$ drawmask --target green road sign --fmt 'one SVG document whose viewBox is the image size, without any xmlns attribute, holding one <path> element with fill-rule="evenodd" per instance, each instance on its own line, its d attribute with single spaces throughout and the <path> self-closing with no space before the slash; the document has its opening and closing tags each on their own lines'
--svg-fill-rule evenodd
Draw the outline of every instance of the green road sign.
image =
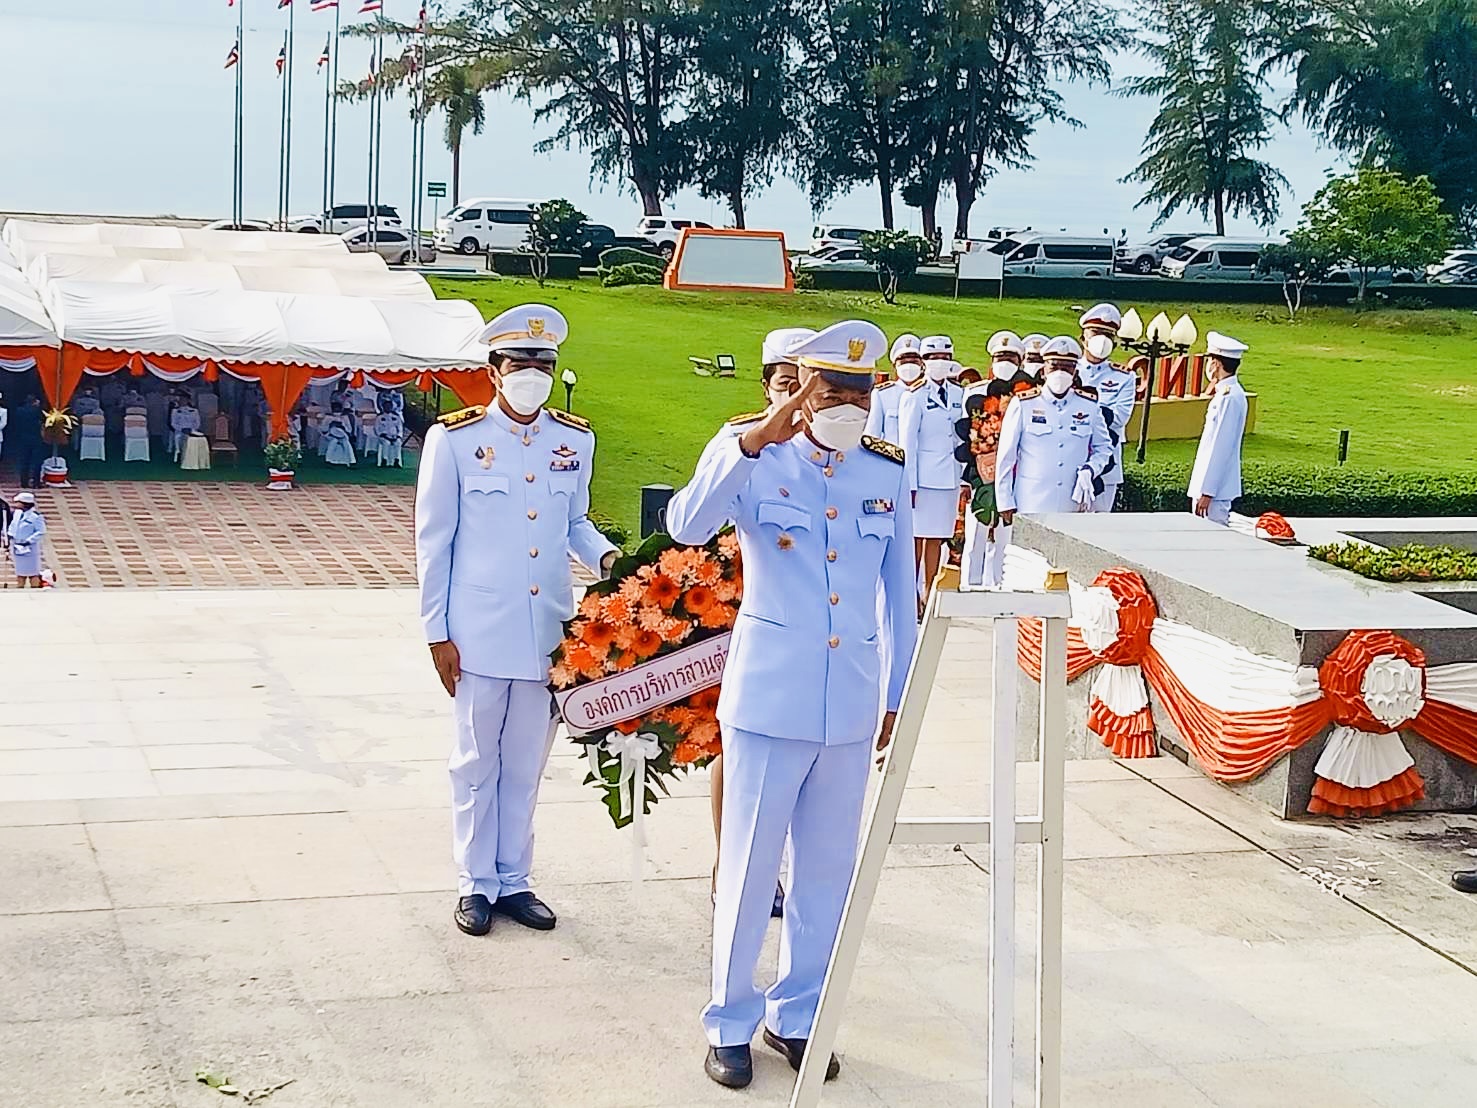
<svg viewBox="0 0 1477 1108">
<path fill-rule="evenodd" d="M 432 181 L 427 183 L 427 196 L 437 198 L 444 198 L 447 194 L 447 186 L 446 182 L 440 182 Z"/>
</svg>

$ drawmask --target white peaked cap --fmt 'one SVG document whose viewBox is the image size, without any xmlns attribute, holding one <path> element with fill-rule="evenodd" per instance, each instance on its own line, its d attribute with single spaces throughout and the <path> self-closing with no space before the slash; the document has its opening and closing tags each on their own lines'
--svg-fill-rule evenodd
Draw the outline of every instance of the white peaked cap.
<svg viewBox="0 0 1477 1108">
<path fill-rule="evenodd" d="M 870 377 L 877 361 L 887 349 L 886 335 L 875 324 L 861 320 L 848 320 L 830 326 L 790 349 L 789 356 L 806 368 Z"/>
<path fill-rule="evenodd" d="M 502 349 L 550 350 L 557 351 L 559 346 L 568 336 L 568 324 L 560 312 L 552 307 L 537 303 L 521 305 L 507 310 L 488 323 L 478 338 L 494 351 Z"/>
<path fill-rule="evenodd" d="M 944 335 L 935 335 L 921 339 L 920 354 L 925 357 L 934 354 L 947 354 L 952 356 L 955 348 L 951 337 Z"/>
<path fill-rule="evenodd" d="M 1044 344 L 1041 351 L 1043 358 L 1048 360 L 1057 359 L 1069 359 L 1074 361 L 1080 359 L 1082 352 L 1081 348 L 1076 340 L 1068 336 L 1057 336 Z"/>
<path fill-rule="evenodd" d="M 812 329 L 800 327 L 774 329 L 766 335 L 762 345 L 761 364 L 766 365 L 793 361 L 790 351 L 792 347 L 814 336 L 816 332 Z"/>
<path fill-rule="evenodd" d="M 896 361 L 902 354 L 921 354 L 921 341 L 919 337 L 910 333 L 905 333 L 898 336 L 892 344 L 889 355 L 889 360 Z"/>
<path fill-rule="evenodd" d="M 1039 355 L 1042 349 L 1048 341 L 1048 336 L 1040 333 L 1032 333 L 1023 337 L 1022 342 L 1027 353 L 1034 353 Z"/>
<path fill-rule="evenodd" d="M 1228 336 L 1223 335 L 1217 332 L 1211 331 L 1206 334 L 1207 353 L 1214 356 L 1236 359 L 1240 359 L 1249 348 L 1248 345 Z"/>
<path fill-rule="evenodd" d="M 1023 357 L 1026 349 L 1024 341 L 1012 331 L 1002 330 L 993 334 L 989 339 L 987 345 L 987 351 L 991 357 L 1004 353 L 1008 353 Z"/>
<path fill-rule="evenodd" d="M 1092 307 L 1079 318 L 1079 326 L 1085 328 L 1090 325 L 1094 325 L 1111 328 L 1115 331 L 1121 326 L 1122 318 L 1121 313 L 1117 306 L 1110 303 L 1101 303 Z"/>
</svg>

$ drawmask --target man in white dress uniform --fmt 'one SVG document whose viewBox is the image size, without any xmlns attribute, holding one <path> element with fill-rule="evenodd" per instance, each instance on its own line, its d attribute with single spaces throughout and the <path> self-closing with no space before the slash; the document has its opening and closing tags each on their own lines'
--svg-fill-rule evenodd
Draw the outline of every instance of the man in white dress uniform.
<svg viewBox="0 0 1477 1108">
<path fill-rule="evenodd" d="M 1115 305 L 1105 303 L 1094 306 L 1080 317 L 1083 353 L 1078 365 L 1079 385 L 1095 391 L 1113 447 L 1113 462 L 1101 477 L 1102 491 L 1095 496 L 1093 512 L 1112 512 L 1123 477 L 1123 442 L 1136 400 L 1137 376 L 1125 367 L 1112 364 L 1110 360 L 1121 324 L 1121 313 Z"/>
<path fill-rule="evenodd" d="M 864 434 L 873 367 L 886 339 L 870 322 L 838 323 L 791 350 L 799 360 L 802 387 L 784 405 L 721 430 L 705 449 L 691 482 L 671 499 L 666 516 L 672 537 L 681 543 L 704 543 L 729 519 L 735 524 L 743 556 L 745 587 L 718 702 L 726 777 L 714 918 L 712 997 L 702 1016 L 709 1045 L 705 1071 L 718 1084 L 738 1088 L 752 1080 L 751 1039 L 762 1022 L 765 1041 L 798 1069 L 805 1049 L 855 861 L 861 808 L 874 749 L 889 740 L 917 635 L 911 509 L 900 448 Z M 790 872 L 781 936 L 779 978 L 763 995 L 753 985 L 788 828 Z"/>
<path fill-rule="evenodd" d="M 1232 503 L 1241 493 L 1241 448 L 1247 414 L 1247 397 L 1238 377 L 1239 365 L 1248 346 L 1230 337 L 1211 331 L 1207 336 L 1207 369 L 1213 392 L 1206 412 L 1204 428 L 1198 445 L 1188 491 L 1192 512 L 1215 523 L 1227 526 Z"/>
<path fill-rule="evenodd" d="M 549 656 L 562 636 L 562 622 L 574 613 L 569 554 L 604 576 L 615 559 L 616 549 L 587 518 L 595 437 L 587 422 L 545 407 L 567 325 L 558 310 L 534 303 L 504 312 L 483 331 L 498 392 L 494 403 L 445 415 L 427 432 L 416 498 L 416 545 L 422 621 L 437 675 L 455 703 L 456 738 L 449 764 L 453 805 L 453 856 L 460 875 L 456 925 L 472 936 L 488 933 L 495 912 L 537 930 L 553 929 L 557 917 L 530 889 L 534 806 L 556 725 L 548 682 Z"/>
<path fill-rule="evenodd" d="M 996 461 L 996 500 L 1002 523 L 1011 527 L 1017 511 L 1031 514 L 1091 511 L 1095 497 L 1093 485 L 1113 459 L 1105 423 L 1095 396 L 1076 385 L 1076 367 L 1082 351 L 1074 339 L 1058 336 L 1043 346 L 1045 367 L 1043 388 L 1022 392 L 1006 407 Z"/>
</svg>

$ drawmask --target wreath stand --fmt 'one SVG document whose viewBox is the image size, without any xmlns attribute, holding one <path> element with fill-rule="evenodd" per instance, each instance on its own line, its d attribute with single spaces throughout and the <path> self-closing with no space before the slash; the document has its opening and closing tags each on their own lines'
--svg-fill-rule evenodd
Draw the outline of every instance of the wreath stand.
<svg viewBox="0 0 1477 1108">
<path fill-rule="evenodd" d="M 821 994 L 808 1046 L 790 1101 L 791 1108 L 816 1108 L 889 844 L 990 844 L 989 1041 L 989 1106 L 1009 1108 L 1013 1102 L 1016 937 L 1015 854 L 1017 845 L 1038 846 L 1036 1088 L 1036 1108 L 1058 1108 L 1060 1101 L 1062 875 L 1062 848 L 1067 621 L 1071 605 L 1064 571 L 1049 571 L 1043 592 L 961 591 L 957 570 L 945 570 L 934 585 L 883 768 L 883 776 L 867 815 L 864 836 Z M 899 819 L 898 812 L 949 627 L 956 620 L 990 621 L 993 633 L 991 813 L 998 815 Z M 1016 815 L 1016 757 L 1017 619 L 1038 618 L 1044 621 L 1040 728 L 1040 778 L 1036 816 Z"/>
</svg>

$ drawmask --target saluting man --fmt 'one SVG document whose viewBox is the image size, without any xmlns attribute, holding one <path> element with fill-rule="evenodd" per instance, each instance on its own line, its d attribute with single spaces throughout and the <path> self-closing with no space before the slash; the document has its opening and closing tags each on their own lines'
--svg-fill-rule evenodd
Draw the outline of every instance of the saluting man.
<svg viewBox="0 0 1477 1108">
<path fill-rule="evenodd" d="M 495 912 L 533 929 L 552 930 L 557 917 L 531 890 L 532 824 L 539 783 L 556 727 L 548 681 L 549 657 L 562 636 L 562 622 L 574 613 L 569 554 L 603 575 L 608 573 L 617 550 L 587 518 L 595 436 L 584 419 L 544 408 L 552 387 L 559 345 L 567 335 L 567 323 L 556 309 L 531 303 L 504 312 L 483 331 L 496 388 L 496 401 L 442 416 L 426 435 L 416 499 L 416 543 L 422 619 L 434 666 L 455 707 L 456 737 L 450 763 L 453 809 L 453 856 L 460 875 L 455 922 L 467 935 L 487 934 Z"/>
<path fill-rule="evenodd" d="M 744 594 L 731 641 L 718 708 L 723 740 L 725 788 L 714 918 L 712 997 L 702 1016 L 710 1047 L 704 1069 L 714 1082 L 738 1089 L 752 1080 L 751 1040 L 756 1030 L 799 1070 L 851 877 L 874 736 L 880 750 L 889 740 L 916 638 L 911 511 L 900 448 L 864 435 L 873 366 L 885 346 L 883 333 L 869 322 L 837 323 L 790 350 L 800 365 L 801 389 L 783 405 L 720 431 L 704 451 L 691 482 L 672 498 L 666 515 L 672 538 L 691 545 L 706 542 L 729 520 L 734 521 L 744 561 Z M 790 839 L 790 873 L 780 946 L 780 979 L 763 995 L 753 984 L 788 828 Z M 891 660 L 884 674 L 879 653 Z M 840 1068 L 832 1057 L 828 1077 Z"/>
<path fill-rule="evenodd" d="M 1241 494 L 1241 448 L 1247 414 L 1247 397 L 1238 377 L 1240 362 L 1249 346 L 1229 337 L 1211 331 L 1207 336 L 1207 365 L 1213 393 L 1206 411 L 1204 430 L 1198 444 L 1188 492 L 1193 512 L 1217 524 L 1228 525 L 1232 501 Z"/>
<path fill-rule="evenodd" d="M 1082 351 L 1074 339 L 1060 335 L 1043 346 L 1045 369 L 1043 387 L 1022 392 L 1009 404 L 1004 416 L 996 462 L 996 499 L 1001 522 L 1010 527 L 1017 511 L 1030 514 L 1090 511 L 1094 500 L 1094 483 L 1112 461 L 1112 451 L 1101 411 L 1092 392 L 1076 386 L 1076 368 Z"/>
<path fill-rule="evenodd" d="M 1123 441 L 1136 399 L 1137 376 L 1125 367 L 1113 365 L 1110 361 L 1122 320 L 1120 311 L 1114 304 L 1097 304 L 1081 316 L 1083 354 L 1078 365 L 1078 380 L 1081 385 L 1095 391 L 1113 447 L 1113 462 L 1101 477 L 1102 490 L 1095 497 L 1092 511 L 1112 512 L 1123 477 Z"/>
<path fill-rule="evenodd" d="M 884 381 L 873 388 L 872 401 L 865 434 L 896 444 L 901 442 L 900 415 L 901 401 L 908 387 L 923 376 L 923 362 L 919 351 L 921 341 L 916 335 L 902 334 L 892 343 L 889 358 L 897 378 Z"/>
</svg>

